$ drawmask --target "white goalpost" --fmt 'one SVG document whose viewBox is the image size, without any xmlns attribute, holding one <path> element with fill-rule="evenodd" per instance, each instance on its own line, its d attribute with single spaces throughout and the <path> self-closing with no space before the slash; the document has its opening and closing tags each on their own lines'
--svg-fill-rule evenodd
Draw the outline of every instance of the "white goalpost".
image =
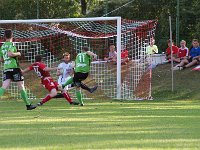
<svg viewBox="0 0 200 150">
<path fill-rule="evenodd" d="M 151 38 L 155 36 L 156 20 L 137 21 L 121 19 L 121 17 L 95 17 L 93 18 L 77 18 L 55 19 L 45 19 L 23 20 L 0 20 L 0 43 L 4 43 L 3 34 L 6 29 L 12 29 L 14 32 L 14 42 L 18 50 L 22 53 L 22 57 L 19 58 L 21 67 L 25 67 L 34 61 L 34 57 L 39 54 L 43 55 L 46 64 L 49 66 L 57 66 L 62 57 L 62 53 L 67 51 L 71 53 L 72 59 L 78 54 L 83 46 L 88 46 L 90 50 L 98 55 L 98 60 L 91 63 L 91 70 L 88 82 L 91 84 L 98 84 L 99 86 L 98 95 L 103 95 L 109 98 L 122 99 L 148 99 L 151 95 L 151 83 L 150 66 L 146 60 L 146 47 L 149 43 Z M 28 80 L 32 80 L 39 82 L 33 74 L 25 77 L 25 84 L 29 91 L 29 98 L 40 97 L 40 93 L 44 92 L 37 88 L 35 84 L 31 84 Z M 115 45 L 117 53 L 117 58 L 116 65 L 112 62 L 103 61 L 109 50 L 109 45 Z M 120 64 L 122 63 L 121 56 L 124 47 L 128 52 L 129 62 L 125 65 Z M 17 87 L 13 85 L 10 90 L 10 94 L 17 91 Z M 55 79 L 56 81 L 55 73 L 52 73 Z M 35 89 L 36 89 L 40 92 L 37 93 Z M 90 96 L 86 93 L 86 97 Z M 60 26 L 55 26 L 56 23 Z"/>
</svg>

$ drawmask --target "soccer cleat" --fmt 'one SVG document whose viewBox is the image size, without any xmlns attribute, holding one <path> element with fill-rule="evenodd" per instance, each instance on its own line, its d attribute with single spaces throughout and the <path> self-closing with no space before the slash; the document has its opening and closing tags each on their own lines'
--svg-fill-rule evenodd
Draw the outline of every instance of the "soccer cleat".
<svg viewBox="0 0 200 150">
<path fill-rule="evenodd" d="M 43 104 L 44 103 L 41 102 L 37 103 L 37 106 L 42 106 Z"/>
<path fill-rule="evenodd" d="M 38 106 L 32 105 L 26 105 L 27 109 L 27 110 L 31 110 L 36 108 Z"/>
<path fill-rule="evenodd" d="M 175 66 L 174 68 L 173 66 L 173 71 L 180 70 L 180 66 Z"/>
<path fill-rule="evenodd" d="M 79 103 L 77 102 L 71 102 L 70 105 L 79 105 Z"/>
<path fill-rule="evenodd" d="M 90 93 L 92 93 L 96 90 L 98 86 L 96 86 L 90 89 Z"/>
<path fill-rule="evenodd" d="M 84 106 L 84 104 L 80 104 L 80 106 Z"/>
<path fill-rule="evenodd" d="M 185 68 L 183 67 L 179 67 L 179 70 L 183 70 Z"/>
</svg>

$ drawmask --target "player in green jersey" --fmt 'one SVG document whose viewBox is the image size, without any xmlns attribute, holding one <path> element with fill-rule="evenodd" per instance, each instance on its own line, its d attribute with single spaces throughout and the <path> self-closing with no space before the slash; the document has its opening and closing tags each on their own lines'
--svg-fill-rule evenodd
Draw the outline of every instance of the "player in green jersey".
<svg viewBox="0 0 200 150">
<path fill-rule="evenodd" d="M 83 47 L 82 50 L 83 51 L 76 56 L 75 64 L 74 77 L 69 79 L 66 83 L 62 85 L 62 89 L 63 88 L 68 85 L 72 83 L 76 86 L 76 95 L 82 107 L 84 105 L 83 103 L 82 96 L 80 90 L 80 88 L 84 89 L 90 92 L 90 93 L 94 92 L 97 88 L 97 86 L 90 88 L 86 85 L 81 82 L 82 81 L 86 79 L 88 77 L 90 69 L 90 64 L 92 60 L 92 59 L 97 57 L 97 55 L 90 51 L 89 51 L 88 47 Z"/>
<path fill-rule="evenodd" d="M 21 72 L 21 70 L 18 63 L 17 57 L 21 56 L 21 52 L 17 52 L 17 50 L 13 43 L 12 44 L 13 38 L 13 34 L 11 30 L 5 30 L 4 36 L 6 40 L 4 44 L 1 46 L 0 51 L 0 61 L 3 62 L 4 62 L 3 77 L 3 81 L 2 86 L 0 89 L 0 97 L 4 94 L 6 89 L 10 86 L 11 81 L 17 82 L 18 87 L 20 90 L 21 96 L 25 103 L 28 111 L 36 108 L 36 106 L 31 105 L 30 101 L 28 99 L 27 93 L 26 93 L 24 85 L 24 78 Z"/>
</svg>

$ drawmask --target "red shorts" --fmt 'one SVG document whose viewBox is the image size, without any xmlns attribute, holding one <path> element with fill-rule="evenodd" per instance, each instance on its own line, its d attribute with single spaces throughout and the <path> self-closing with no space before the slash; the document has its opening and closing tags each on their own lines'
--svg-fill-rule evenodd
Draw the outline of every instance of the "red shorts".
<svg viewBox="0 0 200 150">
<path fill-rule="evenodd" d="M 54 89 L 58 90 L 58 83 L 54 81 L 53 80 L 51 77 L 46 77 L 46 78 L 42 80 L 42 84 L 50 93 L 52 89 Z"/>
</svg>

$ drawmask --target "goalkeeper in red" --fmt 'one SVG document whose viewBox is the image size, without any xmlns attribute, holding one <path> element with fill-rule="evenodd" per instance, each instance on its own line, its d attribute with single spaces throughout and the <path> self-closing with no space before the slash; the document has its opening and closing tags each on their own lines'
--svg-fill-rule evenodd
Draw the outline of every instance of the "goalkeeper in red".
<svg viewBox="0 0 200 150">
<path fill-rule="evenodd" d="M 80 88 L 84 89 L 90 92 L 90 93 L 94 92 L 97 88 L 97 86 L 90 88 L 86 85 L 81 82 L 82 81 L 86 79 L 88 77 L 90 69 L 90 64 L 92 60 L 92 58 L 95 58 L 96 60 L 97 55 L 90 51 L 89 51 L 88 47 L 83 47 L 82 50 L 83 51 L 76 56 L 75 65 L 74 75 L 73 79 L 72 76 L 66 83 L 62 85 L 62 89 L 63 88 L 68 85 L 72 83 L 76 86 L 76 95 L 82 107 L 84 105 L 83 103 L 82 96 L 80 90 Z"/>
<path fill-rule="evenodd" d="M 42 57 L 39 55 L 38 54 L 35 58 L 35 63 L 34 63 L 27 68 L 22 71 L 22 73 L 24 73 L 28 72 L 32 70 L 34 70 L 37 75 L 37 76 L 41 78 L 41 82 L 44 87 L 49 91 L 49 93 L 46 97 L 42 99 L 42 101 L 37 104 L 37 106 L 41 106 L 42 105 L 57 95 L 58 87 L 58 83 L 53 80 L 50 74 L 50 71 L 53 71 L 58 69 L 57 67 L 53 68 L 51 68 L 47 67 L 43 62 L 42 64 Z M 74 102 L 73 102 L 68 93 L 64 90 L 62 90 L 62 93 L 66 100 L 72 105 L 77 105 L 80 103 Z"/>
<path fill-rule="evenodd" d="M 22 56 L 20 52 L 17 52 L 17 50 L 12 41 L 13 41 L 13 35 L 12 30 L 5 30 L 4 35 L 5 39 L 6 39 L 5 43 L 1 46 L 0 51 L 0 61 L 4 62 L 3 79 L 2 87 L 0 89 L 0 97 L 4 94 L 6 89 L 10 86 L 11 82 L 11 81 L 16 82 L 17 82 L 18 87 L 20 90 L 21 96 L 24 101 L 26 105 L 27 110 L 31 110 L 36 108 L 36 106 L 31 105 L 30 101 L 28 99 L 27 93 L 24 86 L 24 78 L 22 74 L 21 70 L 19 66 L 17 57 L 18 57 Z"/>
</svg>

